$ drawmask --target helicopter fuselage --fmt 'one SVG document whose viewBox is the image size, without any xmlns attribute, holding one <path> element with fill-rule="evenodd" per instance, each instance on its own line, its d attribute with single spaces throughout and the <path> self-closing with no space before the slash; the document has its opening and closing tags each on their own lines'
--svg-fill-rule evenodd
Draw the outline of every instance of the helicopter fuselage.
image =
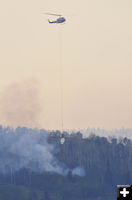
<svg viewBox="0 0 132 200">
<path fill-rule="evenodd" d="M 56 21 L 52 21 L 48 20 L 49 23 L 63 23 L 67 20 L 63 17 L 59 17 Z"/>
</svg>

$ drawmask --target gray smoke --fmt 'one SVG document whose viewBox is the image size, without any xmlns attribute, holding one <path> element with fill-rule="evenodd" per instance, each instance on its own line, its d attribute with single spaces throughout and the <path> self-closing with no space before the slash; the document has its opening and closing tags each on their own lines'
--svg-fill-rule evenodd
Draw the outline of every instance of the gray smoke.
<svg viewBox="0 0 132 200">
<path fill-rule="evenodd" d="M 52 144 L 48 144 L 48 133 L 45 131 L 40 131 L 36 129 L 18 128 L 16 130 L 9 128 L 2 129 L 0 126 L 0 173 L 7 173 L 11 170 L 16 171 L 23 169 L 28 169 L 35 172 L 44 172 L 42 171 L 56 173 L 63 175 L 67 175 L 69 171 L 74 175 L 82 176 L 83 173 L 81 169 L 77 168 L 73 169 L 70 169 L 63 164 L 58 162 L 55 155 L 56 153 L 56 147 Z M 39 94 L 39 85 L 37 81 L 33 79 L 29 79 L 31 80 L 26 80 L 22 82 L 17 82 L 12 84 L 3 91 L 0 96 L 0 120 L 4 125 L 9 126 L 15 128 L 19 126 L 28 127 L 40 127 L 39 120 L 41 116 L 42 109 L 40 105 Z"/>
<path fill-rule="evenodd" d="M 2 124 L 7 125 L 14 127 L 21 126 L 32 127 L 40 127 L 39 120 L 42 109 L 40 105 L 39 94 L 39 85 L 38 81 L 34 79 L 29 79 L 31 80 L 26 80 L 21 82 L 17 82 L 10 85 L 0 94 L 0 120 Z"/>
<path fill-rule="evenodd" d="M 55 150 L 54 146 L 48 143 L 46 134 L 40 134 L 39 132 L 30 130 L 32 131 L 18 133 L 20 132 L 16 133 L 10 131 L 7 133 L 0 134 L 0 171 L 4 172 L 8 171 L 11 166 L 14 171 L 16 171 L 20 170 L 24 168 L 29 169 L 32 171 L 36 171 L 40 172 L 42 171 L 51 172 L 55 172 L 60 174 L 64 174 L 63 169 L 57 162 L 54 155 L 55 151 Z"/>
<path fill-rule="evenodd" d="M 7 128 L 3 130 L 0 126 L 0 173 L 9 173 L 11 169 L 13 172 L 18 171 L 22 169 L 26 169 L 31 171 L 41 173 L 39 172 L 44 172 L 57 173 L 65 176 L 71 171 L 73 175 L 84 176 L 85 173 L 84 170 L 78 167 L 74 169 L 70 169 L 63 164 L 58 161 L 57 160 L 55 154 L 57 153 L 56 146 L 53 145 L 48 142 L 48 134 L 46 131 L 42 130 L 22 128 L 18 128 L 15 130 L 8 128 Z"/>
<path fill-rule="evenodd" d="M 72 175 L 74 175 L 81 176 L 81 177 L 85 176 L 85 172 L 84 168 L 80 167 L 77 167 L 72 170 Z"/>
</svg>

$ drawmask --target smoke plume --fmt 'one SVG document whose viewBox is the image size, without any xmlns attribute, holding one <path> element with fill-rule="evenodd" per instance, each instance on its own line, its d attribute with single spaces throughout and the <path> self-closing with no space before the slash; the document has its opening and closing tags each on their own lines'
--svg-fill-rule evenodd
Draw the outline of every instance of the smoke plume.
<svg viewBox="0 0 132 200">
<path fill-rule="evenodd" d="M 47 138 L 47 134 L 43 132 L 43 133 L 38 132 L 40 131 L 35 130 L 31 130 L 24 128 L 17 128 L 15 132 L 8 129 L 2 133 L 0 131 L 0 172 L 8 172 L 12 167 L 13 171 L 18 171 L 22 169 L 28 169 L 35 172 L 40 172 L 44 171 L 49 172 L 55 172 L 61 174 L 65 174 L 66 172 L 62 166 L 58 163 L 55 157 L 55 154 L 56 150 L 53 144 L 49 144 Z"/>
<path fill-rule="evenodd" d="M 14 127 L 20 126 L 33 127 L 39 127 L 39 120 L 42 109 L 40 105 L 39 94 L 39 84 L 36 80 L 32 79 L 28 80 L 26 80 L 21 82 L 17 82 L 12 84 L 6 88 L 2 93 L 1 91 L 0 100 L 0 120 L 2 124 L 7 125 Z"/>
<path fill-rule="evenodd" d="M 40 173 L 40 172 L 44 172 L 57 173 L 65 176 L 71 171 L 73 176 L 76 175 L 80 176 L 84 176 L 85 174 L 84 170 L 83 169 L 78 167 L 73 169 L 70 169 L 64 165 L 65 164 L 59 162 L 56 157 L 57 149 L 55 145 L 48 142 L 48 135 L 47 131 L 43 130 L 33 129 L 28 129 L 24 127 L 22 128 L 19 127 L 14 130 L 10 128 L 7 128 L 3 129 L 0 125 L 0 173 L 10 173 L 11 170 L 15 172 L 24 169 L 31 170 L 29 171 Z"/>
<path fill-rule="evenodd" d="M 81 169 L 77 168 L 71 170 L 62 163 L 60 163 L 57 160 L 55 155 L 56 151 L 56 147 L 52 144 L 48 143 L 48 133 L 45 131 L 40 131 L 37 129 L 20 128 L 15 128 L 20 126 L 33 128 L 34 127 L 40 127 L 39 121 L 41 114 L 42 109 L 40 105 L 39 94 L 39 85 L 37 81 L 33 79 L 28 80 L 21 82 L 17 82 L 12 84 L 3 91 L 0 96 L 0 120 L 4 125 L 12 127 L 17 129 L 7 128 L 3 129 L 0 125 L 0 173 L 7 173 L 11 171 L 18 171 L 22 169 L 25 169 L 36 172 L 44 172 L 42 171 L 56 173 L 63 175 L 67 175 L 70 170 L 73 175 L 77 175 L 82 176 L 83 173 Z"/>
<path fill-rule="evenodd" d="M 72 175 L 74 175 L 81 176 L 81 177 L 85 176 L 85 172 L 84 168 L 80 167 L 77 167 L 72 170 Z"/>
</svg>

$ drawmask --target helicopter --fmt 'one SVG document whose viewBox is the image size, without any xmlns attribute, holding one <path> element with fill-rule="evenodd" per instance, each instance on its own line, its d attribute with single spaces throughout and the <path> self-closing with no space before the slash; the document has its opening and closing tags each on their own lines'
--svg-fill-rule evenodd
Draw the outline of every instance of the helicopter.
<svg viewBox="0 0 132 200">
<path fill-rule="evenodd" d="M 52 21 L 48 20 L 48 21 L 51 25 L 52 23 L 59 24 L 63 24 L 66 20 L 61 14 L 57 14 L 49 13 L 44 13 L 47 15 L 59 16 L 58 17 L 55 21 Z"/>
</svg>

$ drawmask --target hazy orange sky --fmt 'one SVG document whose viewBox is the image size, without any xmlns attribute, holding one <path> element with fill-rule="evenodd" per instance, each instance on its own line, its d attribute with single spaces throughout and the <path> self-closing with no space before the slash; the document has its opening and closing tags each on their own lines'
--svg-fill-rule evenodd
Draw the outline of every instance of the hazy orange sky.
<svg viewBox="0 0 132 200">
<path fill-rule="evenodd" d="M 97 127 L 109 129 L 125 127 L 132 128 L 132 36 L 132 28 L 131 24 L 132 18 L 132 0 L 85 0 L 81 1 L 69 0 L 57 0 L 53 1 L 49 0 L 11 0 L 5 0 L 0 3 L 0 67 L 1 71 L 0 76 L 0 91 L 2 91 L 9 85 L 13 83 L 30 79 L 32 77 L 39 81 L 40 87 L 41 104 L 43 108 L 43 114 L 40 123 L 43 128 L 57 129 L 60 128 L 60 100 L 59 71 L 60 53 L 59 34 L 60 28 L 62 35 L 63 77 L 63 86 L 64 102 L 63 106 L 64 114 L 64 128 L 78 128 Z M 51 25 L 47 23 L 48 16 L 42 14 L 46 12 L 63 13 L 67 20 L 66 25 Z M 4 123 L 1 118 L 1 123 Z"/>
</svg>

